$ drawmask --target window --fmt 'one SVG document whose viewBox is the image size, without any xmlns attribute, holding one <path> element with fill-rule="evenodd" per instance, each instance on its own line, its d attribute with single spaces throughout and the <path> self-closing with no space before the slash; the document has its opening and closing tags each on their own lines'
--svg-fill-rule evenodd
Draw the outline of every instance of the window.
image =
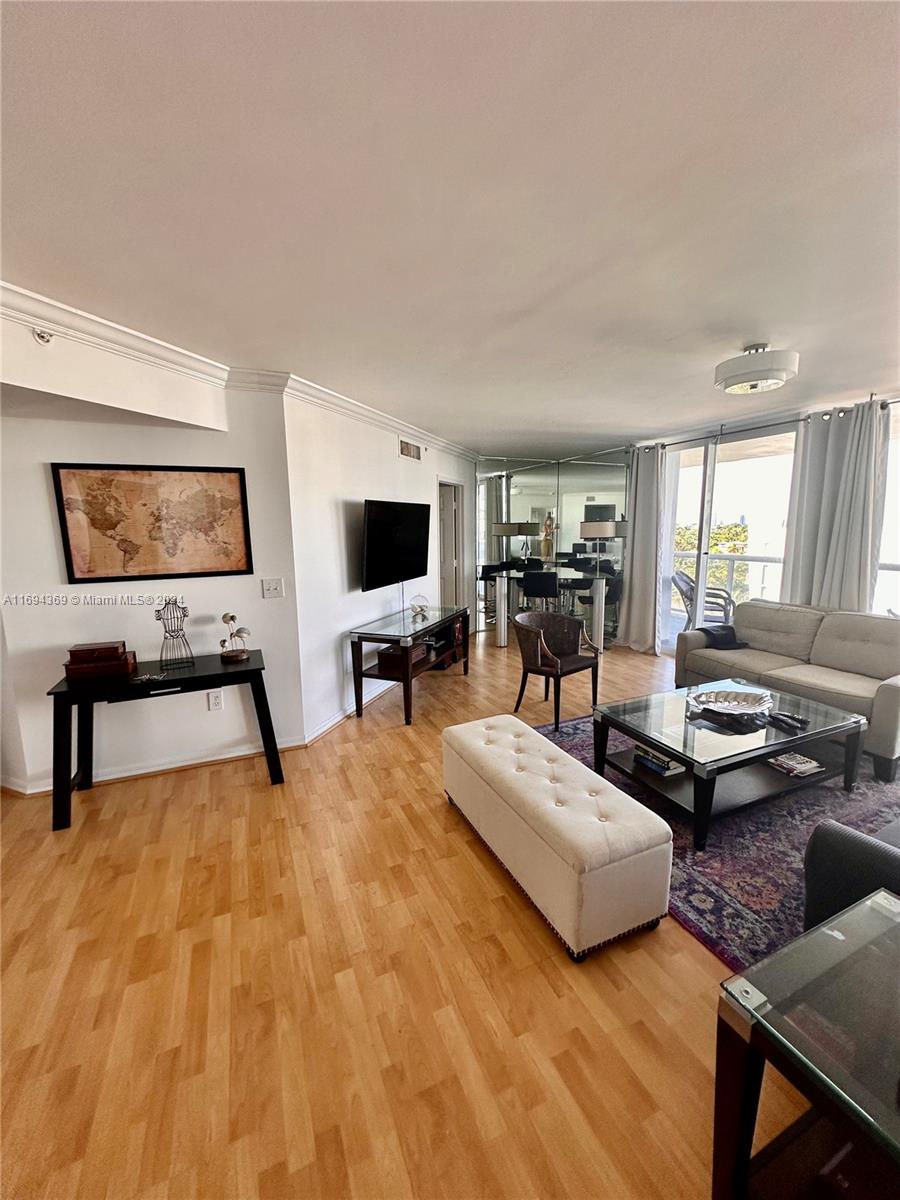
<svg viewBox="0 0 900 1200">
<path fill-rule="evenodd" d="M 894 403 L 891 407 L 891 438 L 889 448 L 884 518 L 873 608 L 875 612 L 900 615 L 900 403 Z"/>
</svg>

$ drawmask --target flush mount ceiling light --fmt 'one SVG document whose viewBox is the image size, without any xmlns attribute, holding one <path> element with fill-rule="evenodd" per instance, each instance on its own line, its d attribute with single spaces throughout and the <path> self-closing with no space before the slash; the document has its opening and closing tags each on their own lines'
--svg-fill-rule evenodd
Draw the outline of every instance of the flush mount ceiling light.
<svg viewBox="0 0 900 1200">
<path fill-rule="evenodd" d="M 742 354 L 718 364 L 715 371 L 715 386 L 730 394 L 745 394 L 773 390 L 798 377 L 799 353 L 792 351 L 771 350 L 767 343 L 754 343 L 745 347 Z"/>
</svg>

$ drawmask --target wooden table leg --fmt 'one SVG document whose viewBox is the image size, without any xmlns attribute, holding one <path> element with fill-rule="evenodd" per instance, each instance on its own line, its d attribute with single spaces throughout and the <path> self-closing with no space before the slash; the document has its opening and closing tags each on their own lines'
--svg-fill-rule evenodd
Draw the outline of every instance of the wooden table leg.
<svg viewBox="0 0 900 1200">
<path fill-rule="evenodd" d="M 254 674 L 249 681 L 268 768 L 271 784 L 282 784 L 284 780 L 283 771 L 272 721 L 263 677 L 261 671 Z"/>
<path fill-rule="evenodd" d="M 593 725 L 594 737 L 594 771 L 603 777 L 605 769 L 609 732 L 609 727 L 604 720 L 595 718 Z"/>
<path fill-rule="evenodd" d="M 68 829 L 71 825 L 72 755 L 72 716 L 73 706 L 67 696 L 59 694 L 53 696 L 53 782 L 52 805 L 52 830 Z"/>
<path fill-rule="evenodd" d="M 463 660 L 463 673 L 466 677 L 469 672 L 469 645 L 470 623 L 469 613 L 467 611 L 462 617 L 462 638 Z"/>
<path fill-rule="evenodd" d="M 860 727 L 846 735 L 844 745 L 844 776 L 843 787 L 845 791 L 850 792 L 856 782 L 863 749 L 863 731 Z"/>
<path fill-rule="evenodd" d="M 755 1126 L 764 1067 L 764 1059 L 761 1053 L 756 1049 L 720 1015 L 717 1024 L 713 1157 L 712 1200 L 737 1200 L 745 1195 Z"/>
<path fill-rule="evenodd" d="M 362 674 L 363 664 L 362 643 L 354 638 L 351 642 L 351 655 L 356 717 L 361 718 L 363 714 L 363 678 Z"/>
<path fill-rule="evenodd" d="M 80 701 L 77 706 L 77 790 L 86 790 L 93 787 L 93 726 L 94 706 L 92 701 Z"/>
<path fill-rule="evenodd" d="M 413 665 L 412 652 L 413 646 L 401 646 L 400 650 L 402 662 L 401 666 L 402 672 L 402 682 L 404 713 L 404 719 L 407 726 L 412 724 L 412 671 Z"/>
<path fill-rule="evenodd" d="M 707 778 L 702 778 L 695 774 L 693 781 L 694 813 L 694 850 L 705 850 L 706 846 L 711 815 L 716 781 L 716 776 L 712 775 Z"/>
</svg>

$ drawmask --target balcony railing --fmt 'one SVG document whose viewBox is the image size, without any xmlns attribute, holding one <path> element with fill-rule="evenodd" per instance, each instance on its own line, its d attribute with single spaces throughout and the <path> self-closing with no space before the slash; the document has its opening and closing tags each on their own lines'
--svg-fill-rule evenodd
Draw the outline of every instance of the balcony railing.
<svg viewBox="0 0 900 1200">
<path fill-rule="evenodd" d="M 735 595 L 735 571 L 738 564 L 757 564 L 761 566 L 759 583 L 754 583 L 754 594 L 761 598 L 766 598 L 767 582 L 766 575 L 772 573 L 767 569 L 774 565 L 783 566 L 783 557 L 713 552 L 708 555 L 709 569 L 717 563 L 726 563 L 726 576 L 724 584 L 716 576 L 714 586 L 723 586 L 730 594 Z M 675 567 L 686 570 L 691 575 L 696 564 L 696 551 L 674 551 L 673 558 Z M 749 597 L 749 592 L 747 597 L 735 596 L 738 601 Z"/>
<path fill-rule="evenodd" d="M 711 569 L 715 563 L 726 563 L 725 583 L 722 583 L 717 572 L 712 581 L 714 586 L 724 586 L 737 602 L 751 597 L 751 588 L 746 589 L 747 595 L 742 594 L 744 588 L 739 588 L 740 594 L 735 594 L 735 571 L 738 564 L 758 564 L 761 568 L 759 578 L 754 580 L 752 586 L 752 598 L 778 599 L 777 595 L 767 596 L 767 588 L 780 588 L 780 571 L 772 580 L 771 566 L 783 566 L 783 557 L 721 553 L 709 553 L 708 560 Z M 673 558 L 675 567 L 685 570 L 693 576 L 696 560 L 696 551 L 674 551 Z M 885 611 L 892 612 L 894 600 L 893 592 L 882 594 L 882 589 L 877 588 L 875 601 L 876 611 Z M 890 578 L 896 573 L 900 573 L 900 562 L 878 562 L 878 583 L 882 582 L 882 571 Z M 684 611 L 680 597 L 673 587 L 672 619 Z M 896 598 L 900 604 L 900 590 Z"/>
</svg>

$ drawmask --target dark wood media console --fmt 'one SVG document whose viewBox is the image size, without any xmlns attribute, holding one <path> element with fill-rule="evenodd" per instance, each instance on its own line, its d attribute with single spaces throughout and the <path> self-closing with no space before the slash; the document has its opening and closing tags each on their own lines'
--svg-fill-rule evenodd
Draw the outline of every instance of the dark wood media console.
<svg viewBox="0 0 900 1200">
<path fill-rule="evenodd" d="M 412 721 L 412 680 L 425 671 L 445 668 L 462 660 L 464 674 L 468 675 L 469 659 L 469 609 L 465 607 L 451 608 L 429 608 L 422 617 L 415 617 L 408 611 L 388 615 L 350 632 L 356 717 L 363 716 L 363 679 L 402 682 L 405 724 L 410 725 Z M 377 665 L 363 668 L 363 647 L 368 642 L 389 647 L 379 653 Z"/>
</svg>

